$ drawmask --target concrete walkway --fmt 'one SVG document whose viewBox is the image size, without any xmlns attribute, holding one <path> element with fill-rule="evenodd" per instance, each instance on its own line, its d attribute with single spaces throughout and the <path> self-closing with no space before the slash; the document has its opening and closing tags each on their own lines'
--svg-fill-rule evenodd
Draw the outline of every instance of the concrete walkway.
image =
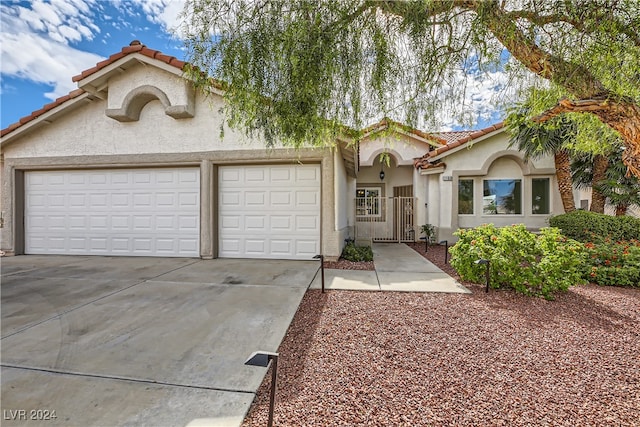
<svg viewBox="0 0 640 427">
<path fill-rule="evenodd" d="M 461 293 L 472 293 L 450 276 L 405 244 L 389 243 L 375 243 L 373 247 L 375 271 L 351 270 L 325 269 L 325 289 L 381 291 L 428 292 Z M 310 285 L 312 289 L 321 289 L 321 278 L 319 273 Z"/>
</svg>

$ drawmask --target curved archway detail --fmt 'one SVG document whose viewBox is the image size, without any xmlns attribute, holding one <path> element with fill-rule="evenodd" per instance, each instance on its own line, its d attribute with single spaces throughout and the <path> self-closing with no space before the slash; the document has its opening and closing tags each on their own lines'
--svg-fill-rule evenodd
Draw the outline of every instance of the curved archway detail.
<svg viewBox="0 0 640 427">
<path fill-rule="evenodd" d="M 193 117 L 193 102 L 190 102 L 191 105 L 180 105 L 172 106 L 168 96 L 160 89 L 155 86 L 149 85 L 144 85 L 131 90 L 124 98 L 121 108 L 117 109 L 106 109 L 106 115 L 118 121 L 125 122 L 138 121 L 142 110 L 146 104 L 154 100 L 159 100 L 163 106 L 166 114 L 176 119 Z"/>
<path fill-rule="evenodd" d="M 514 161 L 520 168 L 522 172 L 523 176 L 530 175 L 535 168 L 531 163 L 525 162 L 523 157 L 521 153 L 517 151 L 513 150 L 501 150 L 490 155 L 486 160 L 480 170 L 480 175 L 487 175 L 493 163 L 499 159 L 505 158 Z"/>
<path fill-rule="evenodd" d="M 376 161 L 380 156 L 380 155 L 384 153 L 388 153 L 394 162 L 397 167 L 401 166 L 405 161 L 397 151 L 392 149 L 386 148 L 380 148 L 380 149 L 373 151 L 370 156 L 366 159 L 361 159 L 361 166 L 374 166 Z M 411 165 L 413 161 L 411 158 Z"/>
</svg>

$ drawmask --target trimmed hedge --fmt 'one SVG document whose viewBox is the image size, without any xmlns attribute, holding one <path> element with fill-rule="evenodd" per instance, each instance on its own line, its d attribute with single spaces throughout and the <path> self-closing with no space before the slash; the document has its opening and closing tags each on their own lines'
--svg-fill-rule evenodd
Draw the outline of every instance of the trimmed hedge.
<svg viewBox="0 0 640 427">
<path fill-rule="evenodd" d="M 583 270 L 583 277 L 588 280 L 599 285 L 610 286 L 621 286 L 640 287 L 640 241 L 636 240 L 630 241 L 607 241 L 599 243 L 588 242 L 584 244 L 586 252 L 585 263 Z"/>
<path fill-rule="evenodd" d="M 549 221 L 551 226 L 561 229 L 563 234 L 567 237 L 583 242 L 602 241 L 607 238 L 615 241 L 620 240 L 627 240 L 640 239 L 640 218 L 628 216 L 611 216 L 587 211 L 577 210 L 572 212 L 552 217 Z"/>
<path fill-rule="evenodd" d="M 459 237 L 457 243 L 448 251 L 452 254 L 451 264 L 463 279 L 476 283 L 484 283 L 485 266 L 474 264 L 477 259 L 490 259 L 491 288 L 511 288 L 520 293 L 553 299 L 556 292 L 565 291 L 571 286 L 583 283 L 581 271 L 583 260 L 583 245 L 573 240 L 565 238 L 556 228 L 543 228 L 538 235 L 528 232 L 523 224 L 499 228 L 492 224 L 486 224 L 473 229 L 459 230 L 453 234 Z"/>
<path fill-rule="evenodd" d="M 353 241 L 348 241 L 342 252 L 342 258 L 352 262 L 373 261 L 373 254 L 371 246 L 356 246 Z"/>
</svg>

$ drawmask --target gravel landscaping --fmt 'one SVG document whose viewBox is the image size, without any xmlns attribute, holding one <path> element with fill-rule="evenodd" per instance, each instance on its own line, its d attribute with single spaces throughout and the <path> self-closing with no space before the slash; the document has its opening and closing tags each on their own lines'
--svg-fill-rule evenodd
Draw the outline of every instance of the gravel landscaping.
<svg viewBox="0 0 640 427">
<path fill-rule="evenodd" d="M 279 350 L 278 390 L 274 424 L 279 426 L 354 425 L 488 425 L 637 426 L 640 415 L 640 290 L 589 285 L 572 288 L 552 301 L 522 296 L 509 291 L 495 291 L 485 294 L 483 286 L 465 283 L 473 295 L 414 293 L 334 291 L 308 290 Z M 267 375 L 244 422 L 245 426 L 265 426 L 267 418 L 270 379 Z M 437 246 L 429 249 L 430 255 L 437 256 Z"/>
<path fill-rule="evenodd" d="M 357 270 L 367 270 L 371 271 L 375 270 L 373 261 L 368 261 L 354 262 L 341 258 L 336 261 L 324 261 L 324 269 L 334 269 Z"/>
</svg>

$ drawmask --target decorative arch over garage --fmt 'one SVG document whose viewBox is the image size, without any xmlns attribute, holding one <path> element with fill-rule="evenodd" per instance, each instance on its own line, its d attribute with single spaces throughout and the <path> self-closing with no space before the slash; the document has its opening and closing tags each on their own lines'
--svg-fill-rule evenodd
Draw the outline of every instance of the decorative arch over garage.
<svg viewBox="0 0 640 427">
<path fill-rule="evenodd" d="M 106 109 L 105 114 L 109 117 L 121 122 L 125 122 L 138 121 L 142 110 L 146 104 L 154 100 L 159 100 L 162 104 L 165 110 L 165 114 L 176 119 L 190 118 L 194 117 L 194 103 L 193 95 L 189 96 L 187 104 L 181 105 L 171 105 L 169 98 L 162 90 L 152 85 L 143 85 L 132 90 L 126 95 L 120 108 L 114 109 Z"/>
</svg>

